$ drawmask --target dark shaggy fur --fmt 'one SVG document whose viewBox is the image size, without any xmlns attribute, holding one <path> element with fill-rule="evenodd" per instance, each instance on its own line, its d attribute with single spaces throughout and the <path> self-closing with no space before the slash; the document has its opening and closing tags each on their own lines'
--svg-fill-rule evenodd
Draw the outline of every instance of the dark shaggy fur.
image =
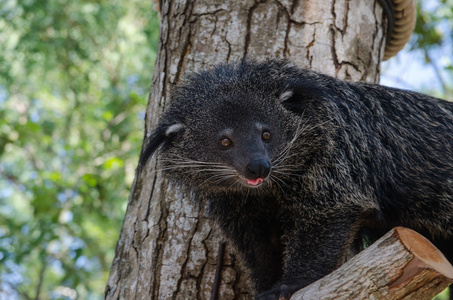
<svg viewBox="0 0 453 300">
<path fill-rule="evenodd" d="M 233 244 L 251 272 L 259 299 L 277 299 L 280 295 L 288 297 L 296 290 L 326 275 L 342 264 L 354 245 L 363 245 L 363 238 L 374 240 L 395 226 L 409 227 L 426 236 L 453 262 L 453 104 L 421 94 L 372 84 L 347 82 L 292 66 L 286 62 L 270 60 L 263 62 L 245 61 L 237 64 L 223 65 L 190 76 L 172 91 L 171 101 L 158 126 L 151 134 L 140 160 L 142 167 L 155 150 L 160 149 L 160 165 L 168 179 L 181 185 L 190 191 L 194 199 L 203 203 L 209 216 L 222 230 L 225 238 Z"/>
</svg>

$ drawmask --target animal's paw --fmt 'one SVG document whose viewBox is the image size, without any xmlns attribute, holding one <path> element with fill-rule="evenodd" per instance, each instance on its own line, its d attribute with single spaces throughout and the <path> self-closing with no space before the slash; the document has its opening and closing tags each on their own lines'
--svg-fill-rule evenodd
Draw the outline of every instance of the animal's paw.
<svg viewBox="0 0 453 300">
<path fill-rule="evenodd" d="M 304 279 L 296 279 L 289 281 L 285 281 L 278 284 L 272 289 L 265 292 L 261 293 L 255 297 L 255 300 L 289 300 L 292 295 L 293 294 L 300 289 L 301 289 L 312 282 Z"/>
</svg>

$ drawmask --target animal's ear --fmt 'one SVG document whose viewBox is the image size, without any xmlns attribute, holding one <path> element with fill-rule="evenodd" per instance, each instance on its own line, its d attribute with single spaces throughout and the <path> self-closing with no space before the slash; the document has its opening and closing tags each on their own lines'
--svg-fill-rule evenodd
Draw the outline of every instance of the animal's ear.
<svg viewBox="0 0 453 300">
<path fill-rule="evenodd" d="M 279 96 L 279 100 L 284 107 L 289 110 L 299 115 L 303 114 L 307 107 L 314 105 L 319 105 L 322 100 L 323 99 L 328 96 L 329 92 L 328 88 L 324 86 L 320 83 L 316 81 L 308 80 L 304 79 L 302 80 L 295 80 L 287 84 L 286 88 L 284 90 Z"/>
<path fill-rule="evenodd" d="M 169 125 L 162 124 L 155 129 L 149 136 L 147 139 L 147 143 L 144 150 L 141 154 L 139 160 L 139 165 L 140 171 L 144 167 L 149 159 L 159 147 L 163 146 L 170 141 L 171 138 L 177 133 L 184 129 L 184 125 L 181 123 L 177 123 Z"/>
</svg>

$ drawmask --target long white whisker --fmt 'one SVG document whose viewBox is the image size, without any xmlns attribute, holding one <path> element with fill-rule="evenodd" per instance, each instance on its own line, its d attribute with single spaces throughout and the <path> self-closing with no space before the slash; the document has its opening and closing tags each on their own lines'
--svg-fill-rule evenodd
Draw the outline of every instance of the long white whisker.
<svg viewBox="0 0 453 300">
<path fill-rule="evenodd" d="M 273 168 L 272 173 L 275 174 L 270 177 L 275 184 L 282 188 L 281 184 L 289 188 L 288 184 L 279 177 L 285 177 L 289 178 L 294 177 L 299 177 L 303 176 L 300 172 L 304 169 L 299 165 L 292 163 L 284 163 L 291 159 L 302 154 L 294 152 L 294 147 L 296 144 L 296 142 L 302 134 L 311 134 L 313 131 L 331 120 L 326 121 L 318 124 L 313 125 L 309 125 L 310 118 L 304 119 L 302 114 L 301 118 L 293 137 L 292 138 L 281 151 L 279 155 L 274 159 L 272 161 Z"/>
<path fill-rule="evenodd" d="M 298 125 L 298 127 L 293 138 L 291 140 L 285 147 L 282 151 L 280 155 L 274 160 L 274 165 L 278 165 L 279 164 L 286 159 L 286 157 L 289 153 L 292 147 L 297 139 L 302 133 L 305 129 L 305 126 L 309 120 L 308 118 L 302 126 L 301 125 L 302 120 Z"/>
<path fill-rule="evenodd" d="M 271 181 L 275 183 L 280 189 L 281 190 L 283 190 L 282 186 L 281 186 L 277 180 L 277 178 L 273 176 L 271 176 L 269 177 Z"/>
<path fill-rule="evenodd" d="M 290 188 L 290 186 L 280 178 L 279 178 L 275 176 L 271 176 L 270 178 L 283 190 L 282 186 L 278 183 L 278 181 L 284 185 L 288 188 Z"/>
</svg>

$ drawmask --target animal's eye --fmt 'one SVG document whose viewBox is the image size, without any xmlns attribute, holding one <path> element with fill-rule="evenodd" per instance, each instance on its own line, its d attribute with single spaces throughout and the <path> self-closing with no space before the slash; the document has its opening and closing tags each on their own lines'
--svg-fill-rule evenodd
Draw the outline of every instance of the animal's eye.
<svg viewBox="0 0 453 300">
<path fill-rule="evenodd" d="M 222 147 L 227 148 L 231 146 L 232 145 L 232 141 L 228 138 L 223 138 L 221 141 L 221 143 Z"/>
<path fill-rule="evenodd" d="M 271 137 L 271 135 L 269 131 L 263 131 L 262 135 L 262 139 L 265 141 L 268 141 Z"/>
</svg>

